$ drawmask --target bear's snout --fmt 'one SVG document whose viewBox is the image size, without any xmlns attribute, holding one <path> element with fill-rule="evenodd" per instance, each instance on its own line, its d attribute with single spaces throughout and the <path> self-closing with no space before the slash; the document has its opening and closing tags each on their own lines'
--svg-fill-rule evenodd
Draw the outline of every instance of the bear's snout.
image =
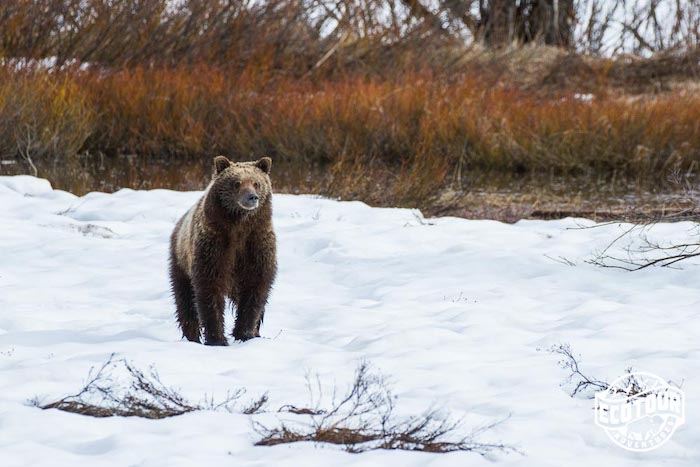
<svg viewBox="0 0 700 467">
<path fill-rule="evenodd" d="M 259 197 L 257 193 L 253 190 L 249 188 L 244 189 L 239 196 L 239 205 L 244 209 L 248 210 L 252 210 L 257 208 L 259 204 Z"/>
</svg>

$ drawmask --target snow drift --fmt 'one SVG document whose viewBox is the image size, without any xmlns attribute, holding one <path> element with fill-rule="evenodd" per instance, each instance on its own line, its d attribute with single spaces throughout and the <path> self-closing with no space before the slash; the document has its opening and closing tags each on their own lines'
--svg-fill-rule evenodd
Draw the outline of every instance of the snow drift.
<svg viewBox="0 0 700 467">
<path fill-rule="evenodd" d="M 686 263 L 683 270 L 649 269 L 634 273 L 596 268 L 581 261 L 612 240 L 620 228 L 578 229 L 586 220 L 521 221 L 513 225 L 453 218 L 425 219 L 416 210 L 372 208 L 360 202 L 340 202 L 308 196 L 274 195 L 280 271 L 265 317 L 261 338 L 216 349 L 182 341 L 175 322 L 166 269 L 168 237 L 176 220 L 196 200 L 200 193 L 121 190 L 113 194 L 91 193 L 81 198 L 52 188 L 45 179 L 0 176 L 0 450 L 3 466 L 38 465 L 126 465 L 173 466 L 212 463 L 223 465 L 442 465 L 623 466 L 653 465 L 696 466 L 700 461 L 700 402 L 697 389 L 700 379 L 700 268 Z M 349 382 L 359 361 L 368 361 L 390 376 L 403 414 L 413 414 L 433 404 L 464 420 L 465 429 L 510 417 L 483 437 L 514 445 L 523 452 L 486 458 L 470 453 L 435 454 L 389 451 L 349 454 L 338 448 L 309 444 L 256 447 L 250 416 L 216 412 L 196 412 L 162 420 L 114 417 L 99 419 L 28 406 L 27 399 L 63 396 L 79 390 L 90 368 L 106 361 L 112 353 L 143 367 L 155 365 L 163 381 L 195 400 L 205 394 L 219 398 L 231 389 L 244 387 L 252 397 L 269 391 L 270 407 L 306 402 L 305 374 L 312 371 L 326 389 Z M 615 379 L 630 365 L 682 383 L 687 395 L 687 422 L 665 446 L 649 453 L 632 453 L 615 446 L 594 423 L 591 399 L 569 397 L 555 356 L 536 350 L 564 342 L 582 355 L 582 366 L 600 378 Z M 660 225 L 661 233 L 683 235 L 691 224 Z M 555 259 L 562 257 L 577 264 L 572 267 Z M 260 414 L 263 421 L 279 414 Z"/>
</svg>

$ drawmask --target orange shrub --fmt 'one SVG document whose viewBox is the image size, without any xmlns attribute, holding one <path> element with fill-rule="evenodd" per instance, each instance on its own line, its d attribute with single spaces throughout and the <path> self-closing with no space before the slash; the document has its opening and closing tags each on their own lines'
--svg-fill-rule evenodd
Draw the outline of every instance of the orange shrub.
<svg viewBox="0 0 700 467">
<path fill-rule="evenodd" d="M 42 73 L 13 73 L 6 70 L 0 70 L 0 157 L 22 157 L 26 159 L 49 157 L 63 158 L 75 156 L 84 146 L 94 127 L 94 118 L 92 102 L 87 103 L 89 96 L 82 91 L 74 79 L 59 77 Z"/>
<path fill-rule="evenodd" d="M 487 84 L 475 73 L 444 79 L 423 72 L 392 79 L 353 77 L 319 82 L 268 75 L 252 69 L 237 73 L 208 65 L 171 68 L 132 68 L 115 71 L 99 70 L 31 73 L 3 71 L 7 77 L 0 82 L 0 133 L 7 144 L 0 148 L 4 156 L 13 156 L 21 145 L 14 133 L 28 124 L 42 126 L 37 135 L 51 135 L 53 143 L 39 154 L 51 153 L 60 157 L 79 151 L 181 157 L 206 157 L 221 153 L 241 159 L 267 154 L 283 160 L 315 163 L 371 164 L 416 171 L 415 167 L 429 167 L 445 176 L 473 168 L 507 171 L 608 172 L 622 171 L 632 175 L 653 176 L 666 167 L 689 168 L 700 161 L 700 95 L 680 91 L 641 97 L 619 97 L 603 92 L 592 98 L 564 92 L 542 98 L 515 86 Z"/>
</svg>

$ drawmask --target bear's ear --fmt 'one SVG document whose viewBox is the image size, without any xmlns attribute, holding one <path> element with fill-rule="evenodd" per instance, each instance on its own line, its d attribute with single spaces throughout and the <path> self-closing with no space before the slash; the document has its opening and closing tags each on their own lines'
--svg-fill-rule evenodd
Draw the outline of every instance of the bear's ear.
<svg viewBox="0 0 700 467">
<path fill-rule="evenodd" d="M 257 167 L 267 174 L 270 174 L 272 163 L 272 159 L 268 157 L 264 157 L 260 159 L 255 163 L 256 167 Z"/>
<path fill-rule="evenodd" d="M 231 165 L 231 161 L 225 157 L 223 156 L 218 156 L 214 158 L 214 161 L 216 174 L 220 174 L 220 173 Z"/>
</svg>

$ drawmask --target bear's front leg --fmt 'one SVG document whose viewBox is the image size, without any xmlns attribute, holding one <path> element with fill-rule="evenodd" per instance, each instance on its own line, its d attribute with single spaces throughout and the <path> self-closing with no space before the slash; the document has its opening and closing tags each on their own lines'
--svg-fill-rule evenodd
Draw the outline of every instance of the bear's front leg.
<svg viewBox="0 0 700 467">
<path fill-rule="evenodd" d="M 199 321 L 204 330 L 204 335 L 205 345 L 224 346 L 229 344 L 224 333 L 224 320 L 225 300 L 224 296 L 210 284 L 206 283 L 201 283 L 195 286 L 195 291 L 197 310 Z"/>
<path fill-rule="evenodd" d="M 200 343 L 200 326 L 194 292 L 190 279 L 182 268 L 177 262 L 176 258 L 173 253 L 170 262 L 170 273 L 172 288 L 176 304 L 178 322 L 184 337 L 191 341 Z"/>
<path fill-rule="evenodd" d="M 228 284 L 222 282 L 226 276 L 222 255 L 218 254 L 221 250 L 208 243 L 202 242 L 198 247 L 198 252 L 193 266 L 192 283 L 194 289 L 197 312 L 200 324 L 203 328 L 205 345 L 224 346 L 228 344 L 224 331 L 225 291 Z"/>
<path fill-rule="evenodd" d="M 237 284 L 236 293 L 232 298 L 236 306 L 236 321 L 233 333 L 234 339 L 244 341 L 260 336 L 259 332 L 264 315 L 265 308 L 277 271 L 275 236 L 271 229 L 248 243 L 245 256 L 241 258 L 236 267 L 234 280 Z"/>
</svg>

